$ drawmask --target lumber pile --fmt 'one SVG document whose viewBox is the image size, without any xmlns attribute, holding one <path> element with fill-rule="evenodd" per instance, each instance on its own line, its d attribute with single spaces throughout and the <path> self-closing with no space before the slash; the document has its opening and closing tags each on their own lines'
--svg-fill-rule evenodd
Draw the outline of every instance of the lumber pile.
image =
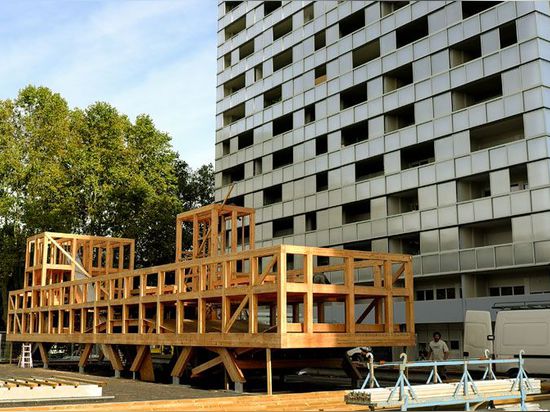
<svg viewBox="0 0 550 412">
<path fill-rule="evenodd" d="M 344 396 L 349 391 L 327 391 L 325 392 L 298 393 L 290 394 L 241 396 L 229 397 L 168 400 L 134 402 L 98 403 L 63 405 L 54 405 L 34 407 L 2 409 L 2 412 L 15 411 L 70 411 L 152 411 L 245 411 L 326 411 L 350 411 L 365 410 L 365 406 L 355 405 L 345 405 Z"/>
<path fill-rule="evenodd" d="M 491 399 L 492 397 L 507 396 L 519 396 L 520 392 L 517 386 L 512 390 L 514 379 L 497 379 L 499 380 L 476 381 L 474 382 L 480 394 L 476 395 L 471 384 L 468 385 L 468 398 L 463 396 L 464 391 L 462 386 L 458 389 L 456 399 L 458 400 L 471 399 L 475 400 L 480 399 Z M 368 405 L 369 407 L 384 406 L 397 406 L 401 404 L 398 389 L 394 392 L 390 399 L 391 392 L 393 388 L 378 388 L 358 390 L 352 391 L 345 396 L 345 402 L 349 404 Z M 434 402 L 440 399 L 447 401 L 451 400 L 459 383 L 442 383 L 438 384 L 411 385 L 417 399 L 412 399 L 411 392 L 405 388 L 407 394 L 409 399 L 409 405 L 427 402 Z M 528 379 L 532 389 L 527 389 L 525 394 L 537 394 L 541 392 L 541 382 L 537 379 Z"/>
<path fill-rule="evenodd" d="M 55 377 L 37 377 L 27 378 L 13 377 L 13 378 L 0 378 L 0 403 L 9 402 L 33 401 L 59 399 L 76 398 L 97 398 L 102 396 L 102 386 L 104 386 L 104 382 L 94 381 L 77 378 Z"/>
</svg>

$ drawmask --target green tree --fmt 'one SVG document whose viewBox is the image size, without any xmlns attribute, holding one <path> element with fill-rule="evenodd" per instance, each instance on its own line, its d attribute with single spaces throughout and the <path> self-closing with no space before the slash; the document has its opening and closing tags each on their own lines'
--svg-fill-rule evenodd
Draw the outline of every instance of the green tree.
<svg viewBox="0 0 550 412">
<path fill-rule="evenodd" d="M 174 261 L 175 221 L 178 212 L 213 202 L 213 170 L 210 164 L 193 171 L 172 149 L 170 136 L 158 130 L 149 116 L 140 114 L 134 122 L 107 103 L 99 102 L 84 109 L 71 109 L 61 96 L 44 87 L 28 86 L 20 91 L 16 99 L 0 101 L 0 295 L 2 302 L 4 320 L 6 315 L 7 290 L 20 287 L 23 272 L 25 240 L 28 236 L 45 230 L 129 237 L 136 239 L 136 265 L 147 266 Z"/>
</svg>

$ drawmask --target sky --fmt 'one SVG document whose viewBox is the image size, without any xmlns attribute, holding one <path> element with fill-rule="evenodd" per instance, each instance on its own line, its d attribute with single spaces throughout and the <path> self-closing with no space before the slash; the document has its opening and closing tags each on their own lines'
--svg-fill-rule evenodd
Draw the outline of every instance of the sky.
<svg viewBox="0 0 550 412">
<path fill-rule="evenodd" d="M 150 114 L 158 129 L 170 133 L 174 147 L 194 169 L 214 160 L 215 122 L 217 1 L 212 0 L 18 0 L 0 2 L 0 99 L 15 98 L 19 90 L 29 84 L 48 87 L 65 98 L 71 107 L 84 108 L 97 101 L 106 101 L 133 120 L 141 113 Z"/>
</svg>

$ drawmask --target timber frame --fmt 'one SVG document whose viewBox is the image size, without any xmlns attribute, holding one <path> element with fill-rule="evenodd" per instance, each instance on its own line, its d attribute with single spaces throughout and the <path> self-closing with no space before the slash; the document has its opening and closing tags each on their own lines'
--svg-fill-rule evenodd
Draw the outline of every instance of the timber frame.
<svg viewBox="0 0 550 412">
<path fill-rule="evenodd" d="M 180 376 L 195 348 L 203 347 L 218 355 L 211 364 L 224 364 L 233 381 L 243 381 L 234 358 L 253 349 L 330 348 L 346 348 L 360 346 L 408 346 L 414 344 L 413 277 L 411 256 L 407 255 L 286 245 L 254 249 L 254 210 L 222 204 L 209 206 L 177 215 L 176 263 L 134 270 L 134 240 L 46 232 L 27 239 L 25 288 L 9 293 L 7 332 L 9 341 L 48 343 L 79 343 L 84 347 L 85 363 L 93 344 L 100 344 L 116 370 L 121 368 L 112 345 L 141 345 L 131 370 L 139 371 L 143 360 L 150 362 L 149 345 L 171 345 L 183 348 L 175 366 L 173 376 Z M 182 251 L 182 226 L 187 223 L 193 225 L 193 247 L 191 251 Z M 396 299 L 405 303 L 406 322 L 402 325 L 395 324 L 393 310 Z M 314 279 L 321 275 L 331 279 L 331 284 L 315 283 Z"/>
</svg>

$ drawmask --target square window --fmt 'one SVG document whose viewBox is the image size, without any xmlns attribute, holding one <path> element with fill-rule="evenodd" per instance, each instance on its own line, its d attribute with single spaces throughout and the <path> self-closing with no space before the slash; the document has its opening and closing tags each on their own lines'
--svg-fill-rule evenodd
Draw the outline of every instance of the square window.
<svg viewBox="0 0 550 412">
<path fill-rule="evenodd" d="M 516 25 L 515 20 L 511 22 L 499 27 L 500 47 L 504 48 L 517 43 L 517 36 Z"/>
<path fill-rule="evenodd" d="M 312 3 L 305 7 L 303 12 L 304 14 L 304 24 L 314 19 L 314 4 Z"/>
<path fill-rule="evenodd" d="M 327 78 L 326 73 L 326 64 L 323 64 L 315 68 L 315 86 L 319 85 L 320 84 L 326 82 Z"/>
<path fill-rule="evenodd" d="M 451 340 L 450 343 L 450 349 L 453 350 L 459 350 L 460 346 L 460 344 L 458 340 Z"/>
<path fill-rule="evenodd" d="M 263 68 L 262 64 L 260 64 L 254 67 L 254 81 L 258 81 L 262 79 L 263 77 Z"/>
<path fill-rule="evenodd" d="M 425 300 L 434 300 L 434 294 L 433 290 L 430 289 L 425 291 Z"/>
<path fill-rule="evenodd" d="M 424 301 L 425 299 L 425 291 L 423 290 L 417 290 L 416 293 L 416 300 L 419 301 Z"/>
<path fill-rule="evenodd" d="M 509 296 L 513 295 L 513 288 L 510 286 L 503 286 L 505 287 L 501 287 L 501 296 Z"/>
<path fill-rule="evenodd" d="M 318 136 L 315 140 L 315 145 L 316 155 L 320 155 L 328 152 L 328 142 L 327 135 L 321 135 L 323 136 Z"/>
<path fill-rule="evenodd" d="M 497 287 L 490 287 L 489 290 L 489 296 L 500 296 L 500 289 Z"/>
<path fill-rule="evenodd" d="M 456 297 L 455 292 L 455 288 L 447 288 L 446 291 L 447 299 L 455 299 Z"/>
<path fill-rule="evenodd" d="M 524 295 L 525 293 L 525 287 L 523 286 L 514 286 L 513 289 L 513 294 L 516 295 Z"/>
<path fill-rule="evenodd" d="M 326 35 L 324 30 L 321 31 L 315 34 L 314 41 L 315 51 L 316 51 L 326 46 Z"/>
<path fill-rule="evenodd" d="M 315 104 L 307 105 L 304 109 L 304 120 L 305 124 L 311 123 L 312 122 L 316 120 L 315 108 Z"/>
<path fill-rule="evenodd" d="M 436 296 L 437 300 L 442 300 L 446 299 L 446 290 L 444 289 L 437 289 L 436 292 Z"/>
<path fill-rule="evenodd" d="M 326 172 L 321 172 L 316 175 L 316 190 L 317 192 L 327 190 L 328 188 L 328 172 L 324 171 Z"/>
</svg>

